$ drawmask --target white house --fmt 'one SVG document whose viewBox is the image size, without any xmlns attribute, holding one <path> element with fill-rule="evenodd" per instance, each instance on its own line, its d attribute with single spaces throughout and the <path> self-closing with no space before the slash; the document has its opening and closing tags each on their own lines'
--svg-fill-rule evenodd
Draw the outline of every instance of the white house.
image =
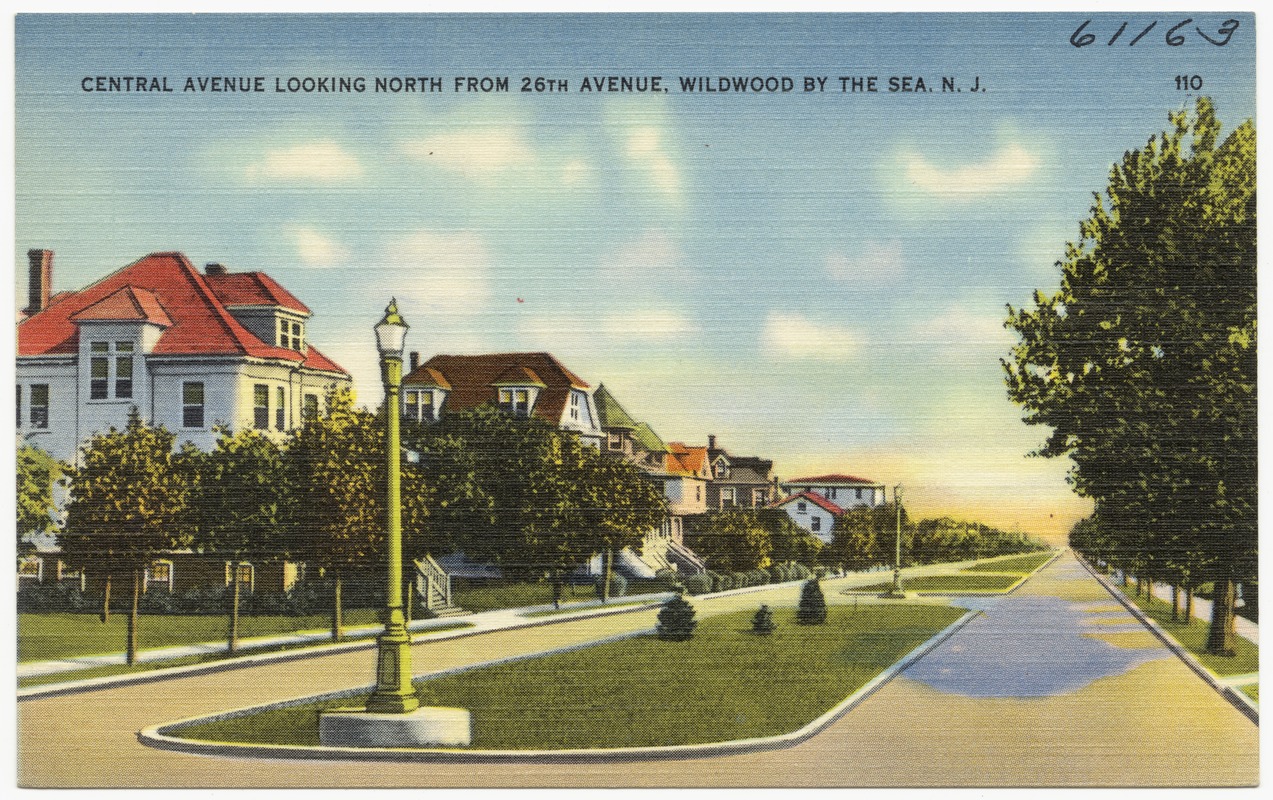
<svg viewBox="0 0 1273 800">
<path fill-rule="evenodd" d="M 205 450 L 215 446 L 217 423 L 234 429 L 254 428 L 280 439 L 308 415 L 320 412 L 330 386 L 352 383 L 348 373 L 309 344 L 305 330 L 311 310 L 269 277 L 261 272 L 231 273 L 219 264 L 208 264 L 202 275 L 180 252 L 153 253 L 80 290 L 52 294 L 52 251 L 29 250 L 30 272 L 29 304 L 17 326 L 17 431 L 20 439 L 70 463 L 79 463 L 79 450 L 95 434 L 112 426 L 122 429 L 132 408 L 137 408 L 144 420 L 176 432 L 178 442 L 190 441 Z"/>
<path fill-rule="evenodd" d="M 785 511 L 793 522 L 828 544 L 833 540 L 836 517 L 844 513 L 844 509 L 819 494 L 808 491 L 803 491 L 775 503 L 770 507 L 779 508 Z"/>
<path fill-rule="evenodd" d="M 884 504 L 887 500 L 887 489 L 884 484 L 865 478 L 842 474 L 829 474 L 795 479 L 781 482 L 782 488 L 789 496 L 804 492 L 816 494 L 845 510 L 860 506 L 871 508 Z"/>
</svg>

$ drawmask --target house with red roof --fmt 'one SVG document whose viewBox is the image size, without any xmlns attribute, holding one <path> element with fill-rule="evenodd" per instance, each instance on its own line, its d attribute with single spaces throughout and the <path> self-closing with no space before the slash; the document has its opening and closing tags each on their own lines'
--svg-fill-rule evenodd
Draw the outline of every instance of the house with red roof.
<svg viewBox="0 0 1273 800">
<path fill-rule="evenodd" d="M 548 352 L 467 355 L 435 355 L 421 365 L 418 352 L 409 355 L 409 372 L 403 380 L 403 416 L 421 421 L 434 421 L 448 410 L 461 411 L 488 404 L 518 416 L 537 417 L 574 434 L 591 446 L 600 448 L 603 435 L 589 385 Z"/>
<path fill-rule="evenodd" d="M 837 473 L 798 478 L 781 482 L 782 490 L 790 495 L 806 492 L 816 494 L 846 510 L 860 506 L 871 508 L 884 504 L 887 499 L 887 487 L 882 483 L 866 478 Z"/>
<path fill-rule="evenodd" d="M 771 507 L 784 510 L 793 522 L 828 544 L 833 540 L 835 522 L 837 517 L 844 513 L 844 509 L 818 494 L 808 491 L 802 491 L 798 493 L 772 504 Z"/>
<path fill-rule="evenodd" d="M 76 464 L 80 449 L 96 432 L 123 427 L 130 410 L 136 407 L 144 420 L 176 432 L 179 442 L 189 441 L 206 450 L 215 446 L 217 423 L 235 430 L 252 427 L 280 439 L 310 414 L 319 413 L 332 384 L 351 384 L 350 374 L 311 345 L 305 332 L 311 309 L 262 272 L 231 272 L 219 264 L 208 264 L 202 273 L 180 252 L 154 252 L 80 290 L 53 294 L 53 251 L 35 248 L 28 253 L 30 267 L 29 302 L 17 325 L 17 430 L 20 438 L 61 460 Z"/>
</svg>

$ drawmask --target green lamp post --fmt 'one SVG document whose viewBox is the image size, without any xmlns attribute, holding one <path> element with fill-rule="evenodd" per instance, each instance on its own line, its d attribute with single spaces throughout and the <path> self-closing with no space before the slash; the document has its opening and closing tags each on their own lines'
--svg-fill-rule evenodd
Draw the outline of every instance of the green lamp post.
<svg viewBox="0 0 1273 800">
<path fill-rule="evenodd" d="M 902 527 L 901 512 L 902 485 L 894 485 L 894 497 L 896 512 L 896 526 L 895 555 L 892 586 L 886 591 L 878 596 L 882 598 L 904 599 L 908 597 L 903 588 L 900 577 L 901 561 L 901 531 Z"/>
<path fill-rule="evenodd" d="M 386 532 L 388 559 L 387 594 L 387 612 L 384 630 L 379 639 L 376 689 L 367 702 L 367 712 L 404 713 L 413 711 L 420 706 L 411 682 L 410 636 L 405 624 L 402 590 L 402 549 L 400 477 L 400 415 L 399 397 L 402 378 L 402 354 L 408 326 L 399 314 L 394 298 L 387 308 L 384 318 L 374 327 L 380 357 L 386 404 L 387 489 L 386 494 L 387 521 Z"/>
</svg>

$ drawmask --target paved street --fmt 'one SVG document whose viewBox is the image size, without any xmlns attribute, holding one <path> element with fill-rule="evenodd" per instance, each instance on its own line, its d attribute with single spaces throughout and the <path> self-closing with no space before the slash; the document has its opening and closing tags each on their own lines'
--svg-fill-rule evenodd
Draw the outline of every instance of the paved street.
<svg viewBox="0 0 1273 800">
<path fill-rule="evenodd" d="M 19 703 L 19 784 L 26 786 L 317 786 L 560 786 L 1213 785 L 1248 785 L 1257 781 L 1258 728 L 1172 655 L 1066 553 L 1010 597 L 966 601 L 986 611 L 935 651 L 817 736 L 791 749 L 704 759 L 617 764 L 393 764 L 296 761 L 195 756 L 149 749 L 137 743 L 134 732 L 156 723 L 368 683 L 375 651 L 361 650 Z M 418 644 L 413 651 L 418 669 L 440 669 L 585 641 L 653 625 L 653 610 Z M 694 600 L 702 614 L 795 601 L 794 589 L 786 585 L 756 593 Z M 829 583 L 828 600 L 852 603 Z"/>
</svg>

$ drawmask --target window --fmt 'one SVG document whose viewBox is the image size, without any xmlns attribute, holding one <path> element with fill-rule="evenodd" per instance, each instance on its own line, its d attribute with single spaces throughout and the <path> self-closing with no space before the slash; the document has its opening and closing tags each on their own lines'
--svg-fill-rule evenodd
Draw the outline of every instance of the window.
<svg viewBox="0 0 1273 800">
<path fill-rule="evenodd" d="M 23 579 L 33 580 L 37 582 L 42 581 L 42 573 L 43 561 L 38 555 L 30 555 L 19 562 L 18 567 L 17 576 L 20 580 Z"/>
<path fill-rule="evenodd" d="M 261 430 L 267 430 L 269 427 L 269 393 L 267 385 L 258 384 L 254 386 L 254 428 Z"/>
<path fill-rule="evenodd" d="M 825 497 L 830 500 L 836 499 L 836 489 L 832 487 L 828 487 L 826 491 Z"/>
<path fill-rule="evenodd" d="M 302 323 L 278 317 L 276 325 L 277 331 L 276 342 L 280 347 L 303 352 L 303 328 Z"/>
<path fill-rule="evenodd" d="M 284 431 L 286 428 L 286 393 L 284 387 L 276 387 L 276 397 L 277 403 L 275 425 L 277 431 Z"/>
<path fill-rule="evenodd" d="M 579 421 L 580 415 L 580 393 L 572 391 L 570 395 L 570 406 L 569 415 L 571 420 Z"/>
<path fill-rule="evenodd" d="M 862 488 L 861 490 L 860 488 L 855 490 L 856 494 L 856 499 L 862 499 Z"/>
<path fill-rule="evenodd" d="M 419 417 L 420 421 L 427 422 L 435 421 L 436 417 L 434 413 L 434 399 L 432 391 L 420 391 L 420 413 Z"/>
<path fill-rule="evenodd" d="M 115 342 L 115 398 L 131 398 L 133 394 L 133 342 Z"/>
<path fill-rule="evenodd" d="M 715 477 L 718 479 L 722 479 L 726 477 L 726 472 L 727 472 L 725 464 L 722 462 L 718 462 L 715 466 Z"/>
<path fill-rule="evenodd" d="M 502 410 L 518 416 L 529 416 L 529 389 L 519 388 L 521 389 L 500 389 L 499 396 L 499 404 Z"/>
<path fill-rule="evenodd" d="M 802 514 L 807 513 L 807 503 L 803 501 L 799 501 L 797 504 L 797 513 Z"/>
<path fill-rule="evenodd" d="M 621 451 L 623 448 L 623 437 L 621 431 L 609 431 L 607 434 L 607 446 L 609 450 L 616 451 Z"/>
<path fill-rule="evenodd" d="M 171 592 L 173 587 L 173 563 L 168 560 L 157 560 L 150 563 L 145 570 L 144 577 L 143 591 L 148 591 L 153 588 L 161 588 Z"/>
<path fill-rule="evenodd" d="M 49 419 L 49 384 L 32 384 L 30 388 L 30 424 L 32 428 L 41 429 L 48 429 Z"/>
<path fill-rule="evenodd" d="M 732 507 L 736 504 L 735 490 L 732 486 L 728 488 L 722 488 L 720 491 L 720 508 L 722 509 Z"/>
<path fill-rule="evenodd" d="M 702 502 L 702 485 L 696 485 L 696 502 Z"/>
<path fill-rule="evenodd" d="M 767 493 L 765 489 L 755 488 L 757 489 L 753 489 L 752 503 L 753 507 L 760 507 L 764 505 L 767 498 Z"/>
<path fill-rule="evenodd" d="M 245 562 L 240 562 L 237 566 L 237 579 L 240 586 L 250 592 L 254 591 L 253 587 L 254 581 L 254 567 L 251 563 Z M 231 562 L 226 562 L 225 567 L 225 581 L 227 586 L 231 585 L 236 577 L 236 566 Z"/>
<path fill-rule="evenodd" d="M 318 397 L 316 394 L 306 393 L 303 399 L 303 419 L 307 420 L 316 419 L 318 416 Z"/>
<path fill-rule="evenodd" d="M 90 360 L 90 399 L 104 399 L 108 398 L 109 380 L 109 358 L 105 355 L 93 355 Z M 94 342 L 89 345 L 92 354 L 105 354 L 109 352 L 109 345 L 105 342 Z"/>
<path fill-rule="evenodd" d="M 810 520 L 811 524 L 810 528 L 812 532 L 819 532 L 821 529 L 821 525 L 822 519 L 818 516 L 814 516 Z"/>
<path fill-rule="evenodd" d="M 183 413 L 182 422 L 183 428 L 204 428 L 204 384 L 200 382 L 184 382 L 182 392 Z"/>
<path fill-rule="evenodd" d="M 402 416 L 414 420 L 419 421 L 419 392 L 415 390 L 408 390 L 404 392 L 402 406 Z"/>
</svg>

